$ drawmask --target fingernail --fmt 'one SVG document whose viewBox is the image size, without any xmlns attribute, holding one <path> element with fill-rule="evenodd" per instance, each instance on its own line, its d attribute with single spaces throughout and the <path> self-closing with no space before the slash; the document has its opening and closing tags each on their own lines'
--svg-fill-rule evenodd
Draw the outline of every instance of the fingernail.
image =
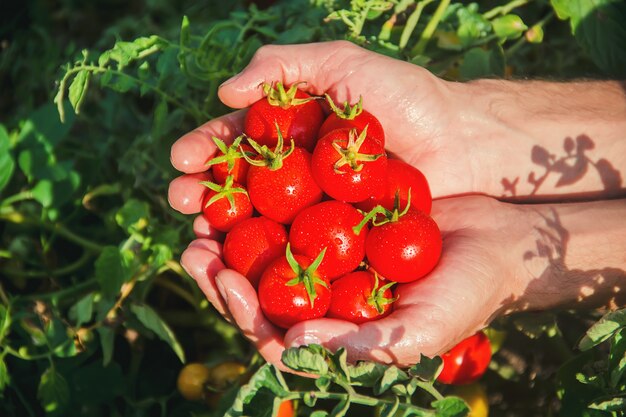
<svg viewBox="0 0 626 417">
<path fill-rule="evenodd" d="M 216 277 L 215 280 L 216 286 L 221 296 L 226 303 L 228 303 L 228 294 L 223 284 L 220 279 Z"/>
<path fill-rule="evenodd" d="M 321 344 L 321 341 L 315 336 L 309 334 L 305 334 L 305 335 L 299 337 L 295 339 L 291 342 L 291 347 L 296 347 L 309 345 L 316 344 Z"/>
<path fill-rule="evenodd" d="M 218 87 L 221 88 L 237 80 L 239 77 L 241 73 L 238 73 L 225 81 Z"/>
</svg>

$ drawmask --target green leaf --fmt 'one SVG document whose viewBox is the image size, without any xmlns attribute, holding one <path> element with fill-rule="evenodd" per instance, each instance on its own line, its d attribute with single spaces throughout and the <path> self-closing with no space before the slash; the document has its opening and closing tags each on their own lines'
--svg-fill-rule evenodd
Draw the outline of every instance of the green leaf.
<svg viewBox="0 0 626 417">
<path fill-rule="evenodd" d="M 288 388 L 279 370 L 270 364 L 265 364 L 250 378 L 249 382 L 240 389 L 231 408 L 223 415 L 226 417 L 240 417 L 244 415 L 244 407 L 252 402 L 259 393 L 263 393 L 264 390 L 272 393 L 276 397 L 283 398 L 289 394 Z"/>
<path fill-rule="evenodd" d="M 44 207 L 50 207 L 54 199 L 53 186 L 52 181 L 44 179 L 44 180 L 39 181 L 31 191 L 34 199 L 40 203 Z"/>
<path fill-rule="evenodd" d="M 622 397 L 615 397 L 610 399 L 598 402 L 595 402 L 589 405 L 589 408 L 609 412 L 622 412 L 626 411 L 626 398 Z"/>
<path fill-rule="evenodd" d="M 330 355 L 330 358 L 333 365 L 333 369 L 335 376 L 335 378 L 339 378 L 343 381 L 350 383 L 349 372 L 347 362 L 347 351 L 343 347 L 338 349 L 335 353 Z"/>
<path fill-rule="evenodd" d="M 409 370 L 409 374 L 423 381 L 434 381 L 440 372 L 443 367 L 443 360 L 439 357 L 430 358 L 422 354 L 419 363 L 412 366 Z"/>
<path fill-rule="evenodd" d="M 611 387 L 615 388 L 619 385 L 626 370 L 626 328 L 622 328 L 619 332 L 616 332 L 612 340 L 608 359 L 609 365 L 609 374 Z"/>
<path fill-rule="evenodd" d="M 71 307 L 68 313 L 69 317 L 76 322 L 76 327 L 80 327 L 82 324 L 87 323 L 91 320 L 93 314 L 94 308 L 94 293 L 89 293 L 82 298 Z"/>
<path fill-rule="evenodd" d="M 310 417 L 328 417 L 328 412 L 324 410 L 315 410 L 315 411 L 311 413 Z"/>
<path fill-rule="evenodd" d="M 504 72 L 504 55 L 500 46 L 495 46 L 487 50 L 477 47 L 471 49 L 464 54 L 463 60 L 459 67 L 460 75 L 464 80 L 468 80 L 487 77 L 499 76 L 503 76 Z"/>
<path fill-rule="evenodd" d="M 5 128 L 1 123 L 0 125 L 0 192 L 6 187 L 10 180 L 14 171 L 15 166 L 15 162 L 10 152 L 10 139 L 8 133 Z"/>
<path fill-rule="evenodd" d="M 341 417 L 345 416 L 350 406 L 350 404 L 349 400 L 344 398 L 344 399 L 340 400 L 331 411 L 329 417 Z"/>
<path fill-rule="evenodd" d="M 118 225 L 131 234 L 141 231 L 148 225 L 150 213 L 149 212 L 149 207 L 148 203 L 134 199 L 129 199 L 115 215 L 115 219 Z"/>
<path fill-rule="evenodd" d="M 604 316 L 587 331 L 584 337 L 580 341 L 578 346 L 581 350 L 586 351 L 612 337 L 617 331 L 626 326 L 626 308 L 614 311 L 608 313 Z"/>
<path fill-rule="evenodd" d="M 174 333 L 170 328 L 157 314 L 153 309 L 146 305 L 132 304 L 130 307 L 131 311 L 135 314 L 136 318 L 147 328 L 154 332 L 159 338 L 169 344 L 182 363 L 185 363 L 185 357 L 184 352 Z"/>
<path fill-rule="evenodd" d="M 460 417 L 467 416 L 470 410 L 466 403 L 460 398 L 451 396 L 443 399 L 432 402 L 431 404 L 437 412 L 437 417 Z"/>
<path fill-rule="evenodd" d="M 64 377 L 53 368 L 55 367 L 50 367 L 42 374 L 38 388 L 37 397 L 45 411 L 49 413 L 62 410 L 69 403 L 70 397 L 68 384 Z"/>
<path fill-rule="evenodd" d="M 104 298 L 114 299 L 118 294 L 122 286 L 129 277 L 129 272 L 125 262 L 118 248 L 111 246 L 106 246 L 103 250 L 95 262 L 95 272 L 96 278 L 100 285 Z"/>
<path fill-rule="evenodd" d="M 100 342 L 103 354 L 103 366 L 107 366 L 111 362 L 113 354 L 114 348 L 114 343 L 115 333 L 113 329 L 103 326 L 96 328 L 100 338 Z"/>
<path fill-rule="evenodd" d="M 500 38 L 507 40 L 519 38 L 525 30 L 529 29 L 528 28 L 519 16 L 512 14 L 502 16 L 495 19 L 492 22 L 493 29 L 495 34 Z"/>
<path fill-rule="evenodd" d="M 373 387 L 376 383 L 383 375 L 386 369 L 385 365 L 379 363 L 367 361 L 362 361 L 354 365 L 348 365 L 348 373 L 352 384 L 358 386 Z"/>
<path fill-rule="evenodd" d="M 323 348 L 318 345 L 311 345 L 307 346 L 303 346 L 286 349 L 282 354 L 281 361 L 288 367 L 294 370 L 319 375 L 327 375 L 329 371 L 329 367 L 323 354 Z"/>
<path fill-rule="evenodd" d="M 2 392 L 3 394 L 5 388 L 9 385 L 11 381 L 10 376 L 8 369 L 4 360 L 4 355 L 0 355 L 0 399 L 1 397 Z"/>
<path fill-rule="evenodd" d="M 626 3 L 619 0 L 550 0 L 557 16 L 561 19 L 570 21 L 571 31 L 580 46 L 589 54 L 596 65 L 605 72 L 618 77 L 623 76 L 623 70 L 626 66 L 626 50 L 623 46 L 626 42 Z"/>
<path fill-rule="evenodd" d="M 384 373 L 382 377 L 376 384 L 374 387 L 374 392 L 377 396 L 382 394 L 398 383 L 404 382 L 409 380 L 407 373 L 393 365 L 387 368 Z"/>
<path fill-rule="evenodd" d="M 91 72 L 87 70 L 80 70 L 74 78 L 69 88 L 69 100 L 76 114 L 80 114 L 80 108 L 85 98 L 89 83 Z"/>
</svg>

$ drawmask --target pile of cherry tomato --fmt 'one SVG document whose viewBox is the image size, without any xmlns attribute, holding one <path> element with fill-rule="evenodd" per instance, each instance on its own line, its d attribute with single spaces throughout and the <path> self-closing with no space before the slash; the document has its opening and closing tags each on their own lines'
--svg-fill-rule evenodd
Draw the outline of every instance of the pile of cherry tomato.
<svg viewBox="0 0 626 417">
<path fill-rule="evenodd" d="M 395 283 L 406 283 L 424 278 L 436 267 L 442 251 L 442 238 L 438 226 L 430 215 L 432 200 L 427 180 L 418 169 L 386 153 L 384 130 L 376 117 L 363 108 L 361 99 L 356 105 L 339 107 L 328 97 L 311 96 L 294 85 L 287 89 L 280 83 L 264 86 L 265 97 L 250 106 L 246 114 L 243 134 L 229 144 L 213 137 L 218 152 L 206 163 L 213 180 L 201 183 L 207 187 L 202 204 L 204 217 L 216 229 L 227 233 L 222 247 L 225 265 L 247 277 L 257 291 L 263 314 L 278 327 L 287 328 L 301 321 L 322 317 L 333 317 L 357 323 L 380 319 L 393 311 Z M 462 384 L 474 381 L 484 373 L 491 356 L 488 339 L 480 331 L 444 355 L 444 368 L 438 380 L 445 383 Z"/>
</svg>

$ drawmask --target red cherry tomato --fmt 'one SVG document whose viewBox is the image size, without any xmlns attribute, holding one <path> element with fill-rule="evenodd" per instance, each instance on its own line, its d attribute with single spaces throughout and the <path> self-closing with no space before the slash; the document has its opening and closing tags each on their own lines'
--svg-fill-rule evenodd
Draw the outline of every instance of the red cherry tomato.
<svg viewBox="0 0 626 417">
<path fill-rule="evenodd" d="M 313 153 L 312 162 L 312 170 L 315 180 L 326 194 L 336 200 L 348 202 L 355 202 L 362 201 L 374 195 L 377 190 L 383 187 L 386 175 L 387 159 L 384 148 L 381 144 L 367 135 L 366 131 L 359 132 L 355 129 L 342 129 L 331 131 L 319 140 Z"/>
<path fill-rule="evenodd" d="M 367 234 L 367 228 L 357 235 L 352 229 L 363 220 L 363 215 L 349 204 L 337 201 L 325 201 L 302 210 L 293 221 L 289 234 L 289 239 L 293 252 L 313 258 L 323 250 L 327 249 L 320 268 L 331 280 L 356 269 L 364 258 L 365 252 L 365 241 Z"/>
<path fill-rule="evenodd" d="M 276 145 L 278 140 L 276 124 L 285 138 L 294 140 L 296 145 L 304 148 L 311 152 L 315 146 L 318 136 L 319 129 L 324 119 L 322 107 L 316 100 L 306 93 L 300 90 L 294 85 L 286 91 L 281 83 L 277 83 L 275 88 L 266 85 L 265 89 L 267 97 L 255 102 L 249 109 L 246 115 L 244 125 L 244 133 L 261 145 L 272 147 Z"/>
<path fill-rule="evenodd" d="M 463 340 L 446 353 L 441 356 L 443 360 L 443 370 L 437 378 L 438 381 L 447 384 L 467 384 L 478 380 L 485 372 L 488 367 L 492 354 L 489 340 L 483 331 L 479 332 Z"/>
<path fill-rule="evenodd" d="M 238 224 L 227 234 L 223 248 L 223 253 L 225 264 L 228 268 L 235 270 L 248 278 L 252 285 L 256 288 L 263 272 L 271 262 L 284 255 L 287 243 L 287 233 L 284 226 L 264 217 L 253 217 Z"/>
<path fill-rule="evenodd" d="M 381 275 L 388 280 L 405 283 L 413 281 L 423 277 L 433 269 L 440 258 L 442 247 L 442 240 L 440 231 L 434 220 L 429 216 L 420 211 L 410 209 L 407 213 L 401 216 L 396 220 L 371 228 L 366 239 L 366 255 L 371 266 Z"/>
<path fill-rule="evenodd" d="M 327 317 L 343 319 L 358 324 L 379 319 L 386 316 L 391 312 L 393 299 L 392 289 L 390 288 L 393 283 L 387 284 L 385 283 L 381 284 L 374 274 L 368 271 L 357 271 L 345 275 L 334 281 L 331 286 L 331 300 L 328 312 Z"/>
<path fill-rule="evenodd" d="M 379 204 L 389 210 L 394 210 L 394 205 L 396 192 L 399 192 L 399 197 L 400 207 L 405 207 L 407 203 L 409 190 L 411 190 L 411 207 L 422 211 L 427 214 L 430 214 L 432 205 L 432 198 L 428 182 L 423 174 L 416 168 L 403 161 L 395 159 L 388 159 L 387 164 L 387 169 L 386 186 L 379 189 L 375 195 L 364 201 L 354 204 L 359 209 L 365 211 L 369 211 Z"/>
<path fill-rule="evenodd" d="M 319 131 L 318 137 L 322 137 L 334 130 L 346 128 L 355 128 L 360 132 L 367 126 L 368 136 L 378 141 L 384 147 L 385 141 L 385 137 L 383 128 L 379 120 L 368 111 L 363 109 L 361 98 L 356 105 L 351 106 L 346 102 L 343 109 L 337 107 L 327 93 L 325 97 L 333 112 L 326 118 Z"/>
<path fill-rule="evenodd" d="M 245 186 L 246 185 L 248 169 L 250 165 L 243 157 L 241 151 L 248 152 L 253 152 L 252 147 L 246 144 L 239 144 L 240 140 L 236 140 L 230 147 L 222 147 L 218 144 L 218 153 L 209 163 L 215 181 L 219 183 L 223 183 L 229 175 L 232 175 L 235 182 Z"/>
<path fill-rule="evenodd" d="M 252 217 L 253 212 L 253 208 L 249 198 L 244 188 L 239 184 L 232 182 L 232 177 L 228 177 L 226 184 L 220 186 L 214 183 L 206 182 L 204 184 L 210 187 L 205 194 L 202 204 L 203 215 L 210 224 L 216 229 L 224 232 L 228 232 L 237 224 L 246 219 Z"/>
<path fill-rule="evenodd" d="M 321 201 L 322 197 L 322 191 L 313 178 L 310 165 L 311 155 L 303 148 L 295 147 L 292 153 L 285 157 L 280 168 L 274 169 L 268 166 L 251 166 L 248 173 L 248 192 L 252 203 L 259 213 L 271 219 L 284 224 L 290 224 L 300 211 Z"/>
<path fill-rule="evenodd" d="M 330 303 L 330 285 L 327 277 L 317 269 L 323 253 L 313 261 L 308 257 L 300 255 L 291 255 L 288 247 L 286 256 L 279 258 L 267 267 L 260 280 L 258 291 L 260 306 L 266 318 L 279 327 L 288 328 L 298 322 L 325 316 Z"/>
</svg>

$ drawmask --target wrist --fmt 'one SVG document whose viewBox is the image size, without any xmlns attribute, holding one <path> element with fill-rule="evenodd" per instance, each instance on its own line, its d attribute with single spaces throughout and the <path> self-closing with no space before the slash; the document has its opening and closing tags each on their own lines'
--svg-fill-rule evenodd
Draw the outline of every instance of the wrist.
<svg viewBox="0 0 626 417">
<path fill-rule="evenodd" d="M 582 198 L 617 197 L 625 195 L 626 188 L 617 167 L 626 165 L 626 143 L 622 140 L 626 125 L 626 100 L 621 84 L 614 82 L 586 82 L 554 83 L 537 81 L 519 82 L 496 80 L 479 80 L 466 83 L 450 83 L 449 89 L 454 98 L 455 130 L 474 149 L 471 153 L 476 186 L 473 191 L 499 197 L 513 198 L 519 201 L 552 201 L 557 197 Z"/>
</svg>

